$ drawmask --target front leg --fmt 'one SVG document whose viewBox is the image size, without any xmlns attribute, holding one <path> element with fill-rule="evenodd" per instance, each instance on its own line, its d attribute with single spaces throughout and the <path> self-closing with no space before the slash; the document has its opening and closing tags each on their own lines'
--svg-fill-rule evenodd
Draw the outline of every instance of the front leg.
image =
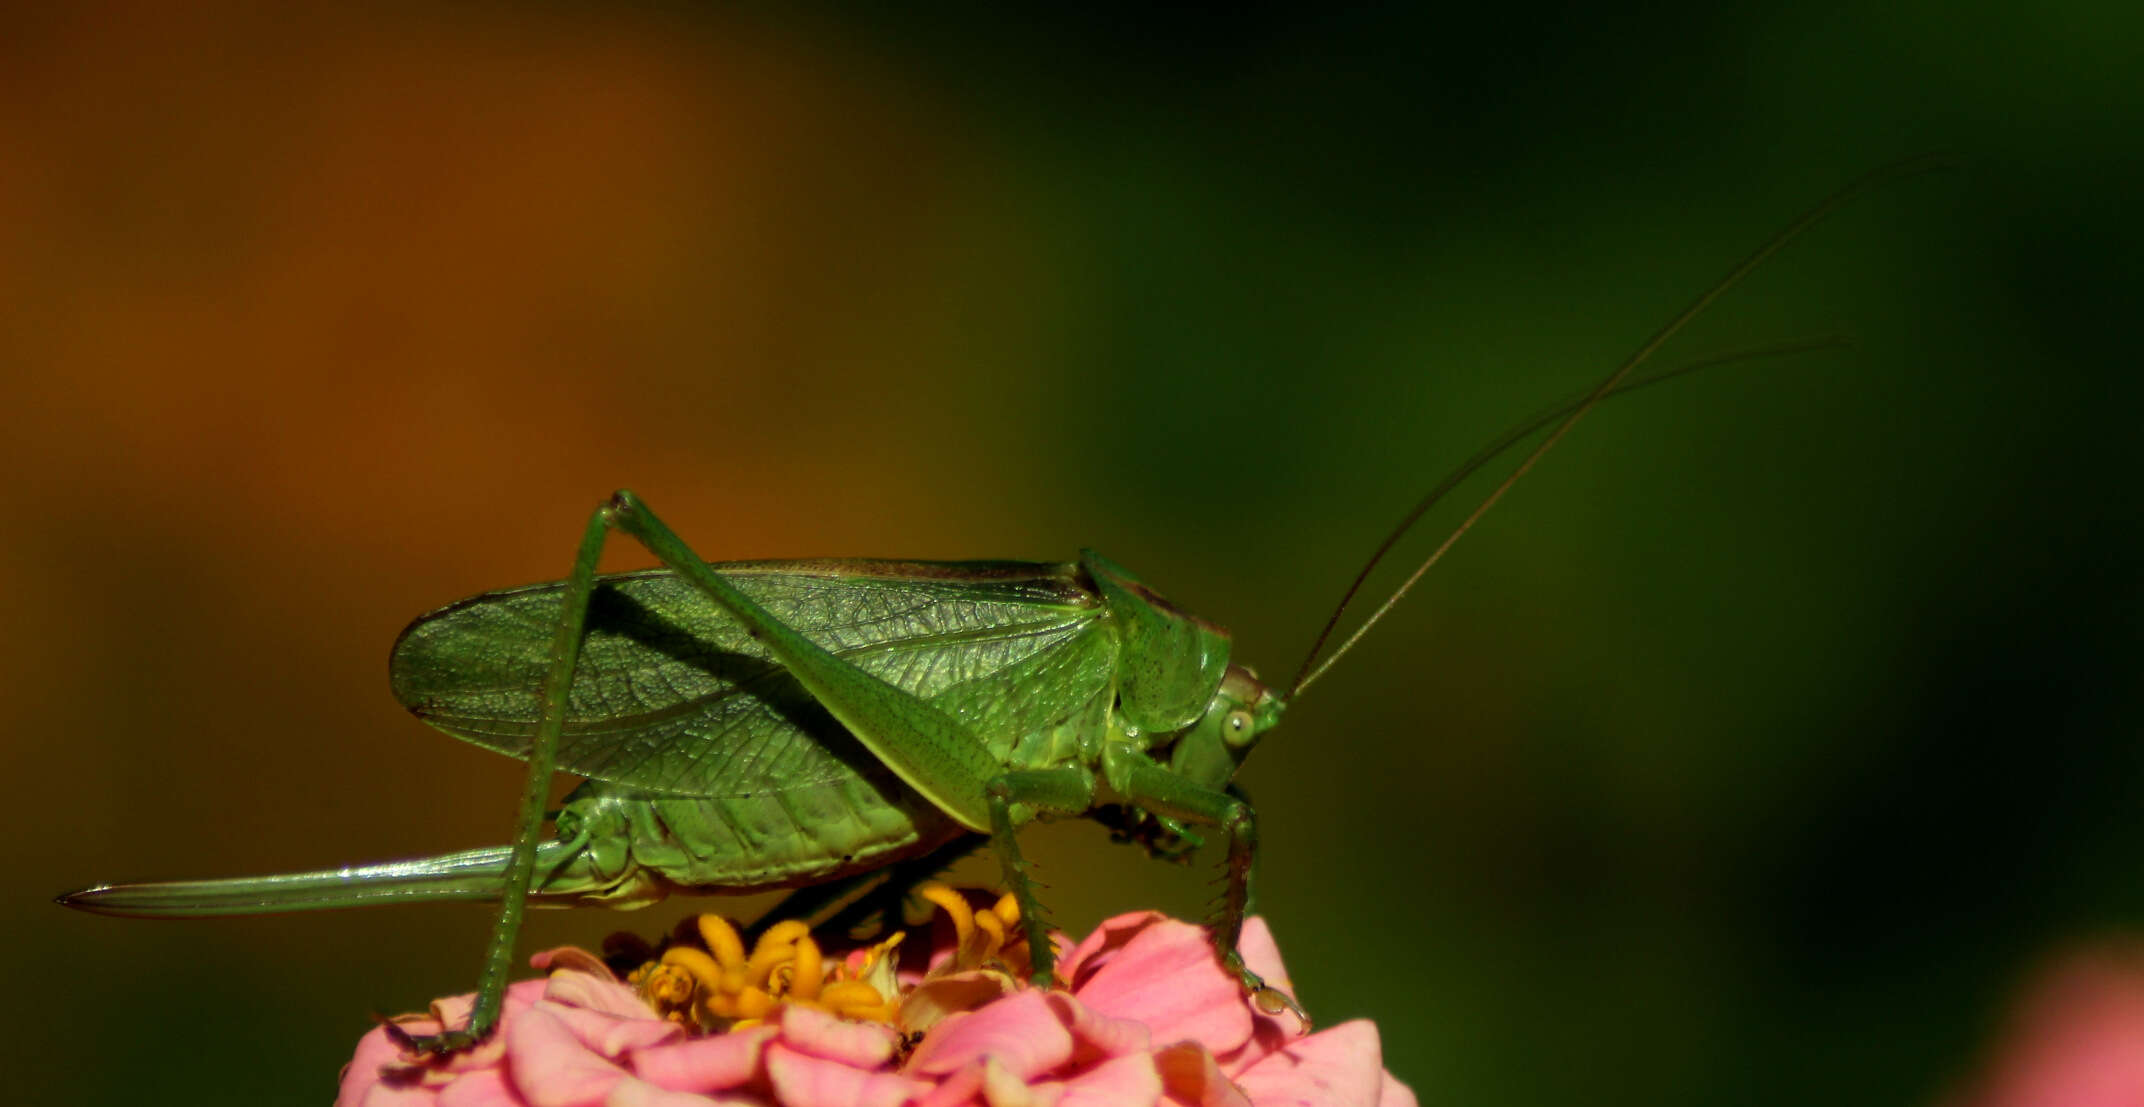
<svg viewBox="0 0 2144 1107">
<path fill-rule="evenodd" d="M 1061 768 L 1008 771 L 992 779 L 984 790 L 990 815 L 992 844 L 999 857 L 1004 879 L 1018 906 L 1029 949 L 1032 982 L 1041 987 L 1053 987 L 1055 952 L 1049 936 L 1049 927 L 1016 841 L 1017 828 L 1041 813 L 1080 814 L 1092 807 L 1095 781 L 1089 770 L 1067 765 Z"/>
<path fill-rule="evenodd" d="M 1228 836 L 1226 885 L 1218 912 L 1208 920 L 1208 932 L 1224 967 L 1237 978 L 1259 1006 L 1271 1013 L 1290 1009 L 1307 1027 L 1310 1021 L 1295 1000 L 1248 969 L 1237 948 L 1249 901 L 1250 880 L 1255 860 L 1257 836 L 1255 811 L 1243 797 L 1205 787 L 1167 769 L 1140 753 L 1120 748 L 1109 754 L 1108 774 L 1112 784 L 1130 803 L 1159 816 L 1171 816 L 1218 827 Z"/>
</svg>

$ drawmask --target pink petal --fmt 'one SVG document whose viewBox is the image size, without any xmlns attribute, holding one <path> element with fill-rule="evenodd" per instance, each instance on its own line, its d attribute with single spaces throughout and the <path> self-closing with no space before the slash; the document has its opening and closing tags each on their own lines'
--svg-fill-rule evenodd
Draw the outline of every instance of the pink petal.
<svg viewBox="0 0 2144 1107">
<path fill-rule="evenodd" d="M 765 1058 L 769 1077 L 780 1103 L 787 1107 L 899 1107 L 928 1086 L 891 1073 L 869 1072 L 794 1051 L 777 1041 L 767 1047 Z"/>
<path fill-rule="evenodd" d="M 1418 1102 L 1410 1088 L 1396 1080 L 1389 1071 L 1381 1073 L 1381 1086 L 1378 1107 L 1418 1107 Z"/>
<path fill-rule="evenodd" d="M 424 1062 L 441 1072 L 449 1074 L 494 1070 L 504 1063 L 506 1051 L 506 1036 L 511 1024 L 504 1016 L 487 1040 L 471 1048 L 445 1056 L 432 1058 Z"/>
<path fill-rule="evenodd" d="M 612 975 L 604 960 L 594 954 L 575 946 L 560 946 L 536 952 L 529 957 L 529 964 L 549 977 L 560 971 L 574 971 L 609 979 Z"/>
<path fill-rule="evenodd" d="M 603 1107 L 763 1107 L 764 1101 L 756 1097 L 707 1096 L 665 1089 L 629 1076 L 617 1084 L 603 1102 Z"/>
<path fill-rule="evenodd" d="M 927 1075 L 944 1075 L 986 1056 L 994 1056 L 1023 1079 L 1029 1079 L 1063 1065 L 1072 1055 L 1072 1038 L 1041 991 L 1023 991 L 974 1011 L 948 1017 L 928 1032 L 908 1061 L 908 1070 Z"/>
<path fill-rule="evenodd" d="M 350 1063 L 343 1068 L 335 1107 L 360 1107 L 380 1084 L 382 1067 L 400 1063 L 399 1050 L 388 1040 L 384 1028 L 376 1027 L 361 1038 Z M 407 1102 L 430 1102 L 426 1099 Z M 393 1100 L 382 1099 L 383 1104 Z"/>
<path fill-rule="evenodd" d="M 547 1000 L 628 1019 L 651 1019 L 655 1015 L 633 988 L 612 978 L 579 971 L 560 971 L 549 977 L 543 995 Z"/>
<path fill-rule="evenodd" d="M 429 1058 L 420 1063 L 438 1072 L 450 1074 L 485 1070 L 497 1067 L 504 1059 L 506 1030 L 520 1013 L 528 1009 L 541 997 L 545 983 L 541 978 L 515 982 L 509 986 L 503 997 L 501 1018 L 490 1037 L 476 1046 L 444 1057 Z M 431 1006 L 435 1019 L 399 1023 L 404 1029 L 414 1035 L 437 1034 L 442 1026 L 465 1027 L 475 1002 L 474 993 L 436 999 Z"/>
<path fill-rule="evenodd" d="M 1252 1107 L 1250 1100 L 1225 1076 L 1209 1052 L 1192 1042 L 1179 1042 L 1154 1053 L 1154 1062 L 1169 1102 L 1187 1107 Z"/>
<path fill-rule="evenodd" d="M 1995 1062 L 1978 1088 L 1961 1100 L 1976 1107 L 2127 1107 L 2144 1102 L 2144 954 L 2134 947 L 2087 948 L 2070 954 L 2040 973 L 2017 1011 L 2012 1014 Z"/>
<path fill-rule="evenodd" d="M 924 1033 L 950 1015 L 980 1008 L 1020 989 L 1018 982 L 1002 973 L 989 970 L 972 970 L 930 978 L 914 983 L 899 1004 L 898 1029 L 905 1033 Z"/>
<path fill-rule="evenodd" d="M 1278 1017 L 1267 1016 L 1260 1012 L 1253 1016 L 1253 1030 L 1250 1039 L 1235 1051 L 1216 1056 L 1222 1071 L 1232 1079 L 1267 1056 L 1305 1037 L 1301 1023 L 1290 1013 Z"/>
<path fill-rule="evenodd" d="M 1260 1107 L 1299 1105 L 1303 1107 L 1376 1107 L 1383 1084 L 1380 1043 L 1375 1025 L 1367 1020 L 1354 1020 L 1293 1042 L 1253 1065 L 1236 1078 L 1237 1085 Z"/>
<path fill-rule="evenodd" d="M 708 1092 L 739 1086 L 752 1079 L 760 1069 L 763 1046 L 779 1033 L 776 1026 L 764 1024 L 754 1027 L 685 1041 L 635 1050 L 630 1057 L 631 1066 L 642 1079 L 669 1090 L 688 1092 Z"/>
<path fill-rule="evenodd" d="M 375 1081 L 352 1092 L 346 1091 L 344 1096 L 338 1096 L 337 1107 L 343 1107 L 346 1103 L 352 1107 L 433 1107 L 437 1102 L 438 1088 L 419 1084 L 393 1085 Z"/>
<path fill-rule="evenodd" d="M 1130 935 L 1121 947 L 1082 965 L 1083 981 L 1075 977 L 1074 994 L 1097 1013 L 1146 1023 L 1154 1041 L 1196 1040 L 1217 1055 L 1232 1051 L 1250 1038 L 1253 1022 L 1239 982 L 1223 971 L 1203 930 L 1176 920 L 1160 919 Z"/>
<path fill-rule="evenodd" d="M 501 1070 L 495 1068 L 463 1074 L 441 1092 L 436 1100 L 438 1107 L 523 1107 L 524 1102 L 514 1090 Z"/>
<path fill-rule="evenodd" d="M 1132 936 L 1151 924 L 1167 919 L 1160 912 L 1148 911 L 1123 914 L 1106 920 L 1069 952 L 1059 959 L 1057 973 L 1060 979 L 1068 982 L 1076 990 L 1082 975 L 1089 967 L 1088 962 L 1104 956 L 1128 943 Z"/>
<path fill-rule="evenodd" d="M 941 1079 L 938 1084 L 926 1091 L 911 1107 L 956 1107 L 973 1103 L 983 1084 L 984 1061 L 979 1060 Z"/>
<path fill-rule="evenodd" d="M 1268 986 L 1279 989 L 1294 998 L 1294 988 L 1283 962 L 1276 942 L 1262 917 L 1252 917 L 1247 920 L 1236 947 L 1247 968 L 1262 978 Z M 1293 1012 L 1285 1011 L 1277 1015 L 1267 1014 L 1250 997 L 1246 997 L 1254 1022 L 1253 1040 L 1264 1044 L 1261 1054 L 1280 1047 L 1284 1041 L 1302 1037 L 1306 1030 L 1304 1023 Z"/>
<path fill-rule="evenodd" d="M 987 1107 L 1058 1107 L 1065 1090 L 1063 1083 L 1054 1082 L 1028 1083 L 992 1055 L 982 1060 L 982 1090 Z"/>
<path fill-rule="evenodd" d="M 1293 994 L 1293 989 L 1277 945 L 1265 920 L 1255 916 L 1246 920 L 1237 942 L 1237 951 L 1242 957 L 1247 968 L 1262 978 L 1268 985 Z"/>
<path fill-rule="evenodd" d="M 891 1059 L 898 1044 L 898 1037 L 891 1029 L 878 1024 L 849 1021 L 816 1009 L 793 1004 L 782 1007 L 776 1016 L 784 1043 L 802 1053 L 862 1069 L 874 1069 L 884 1066 Z"/>
<path fill-rule="evenodd" d="M 605 1057 L 617 1059 L 630 1049 L 649 1047 L 681 1038 L 685 1031 L 681 1025 L 655 1017 L 644 1008 L 637 1017 L 623 1018 L 603 1012 L 546 1001 L 537 1007 L 558 1019 L 589 1049 Z"/>
<path fill-rule="evenodd" d="M 428 1031 L 410 1030 L 414 1033 L 437 1033 L 441 1025 L 464 1026 L 475 1006 L 474 992 L 435 999 L 429 1008 L 433 1021 L 433 1028 Z M 509 985 L 509 995 L 516 989 Z"/>
<path fill-rule="evenodd" d="M 1058 1107 L 1150 1107 L 1160 1101 L 1162 1082 L 1150 1055 L 1137 1054 L 1113 1059 L 1079 1074 L 1065 1083 L 1065 1093 Z"/>
<path fill-rule="evenodd" d="M 465 1027 L 476 1002 L 474 992 L 436 999 L 430 1006 L 430 1012 L 435 1020 L 429 1029 L 420 1030 L 417 1023 L 405 1024 L 412 1034 L 438 1033 L 440 1026 Z M 547 985 L 545 980 L 538 978 L 513 982 L 508 987 L 503 997 L 502 1008 L 502 1022 L 532 1005 L 541 998 Z"/>
<path fill-rule="evenodd" d="M 513 1083 L 533 1107 L 588 1107 L 601 1102 L 612 1087 L 625 1077 L 625 1071 L 588 1049 L 556 1012 L 574 1009 L 544 1005 L 526 1010 L 507 1032 L 508 1062 Z"/>
<path fill-rule="evenodd" d="M 1146 1026 L 1134 1021 L 1109 1017 L 1093 1011 L 1071 995 L 1061 992 L 1050 992 L 1045 997 L 1074 1038 L 1073 1064 L 1083 1066 L 1111 1057 L 1148 1052 L 1151 1046 L 1151 1034 Z"/>
<path fill-rule="evenodd" d="M 475 1047 L 442 1058 L 406 1059 L 381 1027 L 364 1034 L 341 1078 L 337 1107 L 358 1107 L 362 1104 L 431 1103 L 429 1096 L 450 1084 L 457 1075 L 496 1069 L 504 1058 L 506 1028 L 541 995 L 543 980 L 515 982 L 505 993 L 500 1024 L 489 1039 Z M 448 1025 L 464 1026 L 475 1001 L 472 993 L 435 1000 L 431 1010 L 448 1015 Z M 396 1019 L 396 1025 L 406 1032 L 418 1036 L 440 1033 L 442 1022 L 436 1018 Z"/>
</svg>

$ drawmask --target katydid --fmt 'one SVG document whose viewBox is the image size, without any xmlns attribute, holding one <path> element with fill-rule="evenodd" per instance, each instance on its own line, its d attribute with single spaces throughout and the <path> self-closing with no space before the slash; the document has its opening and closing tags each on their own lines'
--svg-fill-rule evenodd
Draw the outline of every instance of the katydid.
<svg viewBox="0 0 2144 1107">
<path fill-rule="evenodd" d="M 393 647 L 394 694 L 421 719 L 459 738 L 530 762 L 514 844 L 406 861 L 278 876 L 97 886 L 60 897 L 65 905 L 118 916 L 249 914 L 420 900 L 497 900 L 500 905 L 469 1026 L 405 1045 L 442 1052 L 481 1041 L 495 1026 L 525 904 L 643 906 L 674 892 L 728 892 L 852 884 L 888 868 L 894 898 L 921 872 L 988 837 L 1019 908 L 1036 984 L 1051 984 L 1055 964 L 1046 921 L 1018 847 L 1017 830 L 1038 817 L 1089 816 L 1161 857 L 1186 855 L 1208 827 L 1226 841 L 1226 889 L 1208 929 L 1221 963 L 1269 1010 L 1295 1004 L 1248 971 L 1237 952 L 1257 838 L 1256 812 L 1231 782 L 1240 763 L 1291 702 L 1372 626 L 1475 520 L 1602 398 L 1673 376 L 1630 377 L 1670 337 L 1771 254 L 1860 191 L 1922 167 L 1906 162 L 1853 183 L 1784 229 L 1704 293 L 1583 398 L 1515 432 L 1474 458 L 1403 520 L 1351 586 L 1285 693 L 1232 660 L 1228 632 L 1175 606 L 1121 567 L 1090 550 L 1071 563 L 826 560 L 707 564 L 631 492 L 618 492 L 592 513 L 566 581 L 483 594 L 418 618 Z M 1323 645 L 1372 567 L 1455 480 L 1550 421 L 1558 424 L 1359 630 L 1314 669 Z M 659 569 L 598 576 L 597 561 L 613 530 L 635 539 L 662 563 Z M 541 838 L 550 779 L 561 768 L 587 778 L 552 816 L 553 837 Z M 1810 342 L 1747 354 L 1798 352 Z"/>
</svg>

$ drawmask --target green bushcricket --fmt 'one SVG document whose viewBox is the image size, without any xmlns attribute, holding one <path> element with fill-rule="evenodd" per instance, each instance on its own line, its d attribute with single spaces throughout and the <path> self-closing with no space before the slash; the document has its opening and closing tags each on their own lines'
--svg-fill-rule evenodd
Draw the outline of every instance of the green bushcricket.
<svg viewBox="0 0 2144 1107">
<path fill-rule="evenodd" d="M 405 1045 L 442 1052 L 481 1041 L 496 1024 L 522 912 L 529 902 L 640 907 L 672 893 L 804 888 L 778 911 L 818 911 L 884 869 L 893 875 L 860 901 L 885 911 L 914 880 L 988 837 L 1020 907 L 1037 983 L 1052 981 L 1054 955 L 1015 832 L 1034 818 L 1087 815 L 1158 856 L 1181 857 L 1202 843 L 1193 826 L 1215 828 L 1227 842 L 1226 887 L 1208 929 L 1220 960 L 1266 1008 L 1295 1005 L 1246 969 L 1237 952 L 1257 838 L 1256 812 L 1231 782 L 1240 763 L 1291 702 L 1384 614 L 1468 527 L 1600 400 L 1698 367 L 1634 379 L 1632 372 L 1717 297 L 1801 232 L 1863 190 L 1927 166 L 1913 161 L 1881 170 L 1835 193 L 1746 258 L 1581 399 L 1519 428 L 1469 461 L 1402 521 L 1351 586 L 1284 694 L 1232 661 L 1227 632 L 1174 606 L 1121 567 L 1089 550 L 1073 563 L 828 560 L 706 564 L 631 492 L 618 492 L 591 515 L 567 580 L 479 595 L 418 618 L 393 647 L 394 694 L 419 717 L 457 737 L 530 762 L 513 845 L 382 864 L 262 877 L 95 886 L 60 897 L 63 905 L 134 917 L 250 914 L 421 900 L 500 901 L 469 1026 Z M 1371 569 L 1444 490 L 1526 435 L 1562 420 L 1349 639 L 1314 668 L 1323 645 Z M 598 576 L 597 561 L 612 530 L 639 541 L 663 568 Z M 555 835 L 541 838 L 550 778 L 561 768 L 587 778 L 550 817 Z M 1797 352 L 1820 343 L 1784 344 L 1737 357 Z"/>
</svg>

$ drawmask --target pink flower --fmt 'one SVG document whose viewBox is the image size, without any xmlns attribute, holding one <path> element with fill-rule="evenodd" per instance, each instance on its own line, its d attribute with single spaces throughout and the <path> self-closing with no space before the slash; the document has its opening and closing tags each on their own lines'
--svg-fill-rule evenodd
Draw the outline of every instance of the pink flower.
<svg viewBox="0 0 2144 1107">
<path fill-rule="evenodd" d="M 2098 948 L 2070 954 L 2041 973 L 2012 1017 L 1987 1073 L 1973 1093 L 1954 1101 L 1968 1107 L 2137 1107 L 2144 1104 L 2144 949 Z"/>
<path fill-rule="evenodd" d="M 1220 966 L 1202 929 L 1152 912 L 1119 916 L 1073 947 L 1058 967 L 1066 990 L 1034 990 L 995 958 L 1011 929 L 1002 915 L 958 910 L 947 893 L 931 896 L 956 922 L 929 951 L 929 971 L 906 971 L 894 982 L 885 944 L 829 960 L 832 982 L 799 987 L 781 972 L 755 977 L 775 994 L 744 1005 L 765 1014 L 701 1036 L 687 1028 L 714 1007 L 734 1008 L 741 952 L 723 950 L 718 926 L 712 956 L 692 952 L 666 961 L 729 965 L 729 996 L 680 1001 L 673 989 L 659 1017 L 637 993 L 580 950 L 554 951 L 534 959 L 553 975 L 511 987 L 500 1028 L 483 1047 L 442 1061 L 404 1061 L 381 1029 L 366 1035 L 344 1077 L 337 1107 L 521 1105 L 867 1107 L 1150 1105 L 1205 1107 L 1300 1104 L 1414 1107 L 1413 1095 L 1383 1070 L 1376 1027 L 1361 1019 L 1306 1036 L 1292 1015 L 1266 1015 Z M 813 995 L 865 991 L 861 971 L 901 997 L 883 1005 L 896 1024 L 845 1019 Z M 1240 948 L 1253 970 L 1284 989 L 1287 977 L 1267 928 L 1255 918 L 1247 924 Z M 403 1023 L 414 1034 L 466 1016 L 469 996 L 435 1003 L 432 1019 Z M 809 969 L 803 975 L 816 978 L 818 953 L 807 939 Z M 764 941 L 748 962 L 766 961 Z"/>
<path fill-rule="evenodd" d="M 966 1012 L 950 1015 L 929 1029 L 906 1062 L 904 1072 L 937 1082 L 915 1106 L 1034 1104 L 1163 1104 L 1193 1107 L 1296 1105 L 1414 1107 L 1414 1095 L 1383 1069 L 1375 1024 L 1360 1019 L 1307 1036 L 1292 1015 L 1267 1015 L 1244 996 L 1240 983 L 1222 969 L 1202 929 L 1149 911 L 1111 918 L 1071 950 L 1058 969 L 1070 992 L 1020 989 Z M 1252 970 L 1286 991 L 1289 979 L 1263 920 L 1248 921 L 1239 948 Z"/>
</svg>

